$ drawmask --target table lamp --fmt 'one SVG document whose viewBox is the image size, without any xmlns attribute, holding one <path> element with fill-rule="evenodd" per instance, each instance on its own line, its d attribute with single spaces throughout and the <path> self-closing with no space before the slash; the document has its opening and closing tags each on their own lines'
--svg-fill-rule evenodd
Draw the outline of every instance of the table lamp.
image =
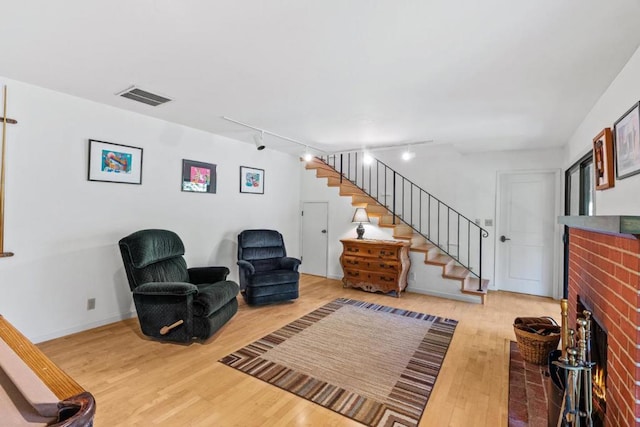
<svg viewBox="0 0 640 427">
<path fill-rule="evenodd" d="M 357 208 L 352 219 L 352 223 L 360 223 L 356 229 L 357 233 L 357 239 L 363 239 L 364 232 L 365 230 L 362 224 L 363 222 L 368 223 L 370 222 L 368 215 L 365 208 Z"/>
</svg>

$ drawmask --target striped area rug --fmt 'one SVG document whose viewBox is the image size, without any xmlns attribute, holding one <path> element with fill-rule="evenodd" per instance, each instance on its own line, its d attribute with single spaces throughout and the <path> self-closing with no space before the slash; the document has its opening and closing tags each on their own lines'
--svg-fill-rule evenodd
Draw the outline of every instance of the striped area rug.
<svg viewBox="0 0 640 427">
<path fill-rule="evenodd" d="M 417 426 L 428 400 L 457 324 L 455 320 L 354 300 L 340 298 L 229 355 L 219 361 L 225 364 L 369 426 Z"/>
</svg>

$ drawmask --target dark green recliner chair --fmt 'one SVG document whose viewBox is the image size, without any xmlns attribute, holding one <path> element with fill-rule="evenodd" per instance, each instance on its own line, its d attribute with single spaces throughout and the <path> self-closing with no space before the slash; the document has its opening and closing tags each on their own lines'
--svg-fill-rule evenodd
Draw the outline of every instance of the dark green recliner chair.
<svg viewBox="0 0 640 427">
<path fill-rule="evenodd" d="M 240 289 L 235 282 L 225 280 L 230 270 L 226 267 L 212 267 L 188 268 L 183 257 L 185 251 L 183 243 L 176 233 L 166 230 L 150 229 L 138 231 L 120 240 L 119 246 L 142 331 L 145 335 L 163 340 L 179 342 L 189 342 L 194 339 L 206 340 L 234 316 L 238 308 L 237 295 Z"/>
</svg>

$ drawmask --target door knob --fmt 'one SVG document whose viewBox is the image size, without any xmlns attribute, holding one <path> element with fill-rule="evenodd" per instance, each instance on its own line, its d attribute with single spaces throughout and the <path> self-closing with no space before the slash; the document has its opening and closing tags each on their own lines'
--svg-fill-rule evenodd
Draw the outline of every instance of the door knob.
<svg viewBox="0 0 640 427">
<path fill-rule="evenodd" d="M 325 234 L 328 232 L 326 231 L 328 230 L 324 229 L 320 231 L 322 232 L 321 233 Z"/>
<path fill-rule="evenodd" d="M 500 238 L 500 241 L 503 242 L 510 240 L 512 239 L 505 237 L 503 234 Z"/>
</svg>

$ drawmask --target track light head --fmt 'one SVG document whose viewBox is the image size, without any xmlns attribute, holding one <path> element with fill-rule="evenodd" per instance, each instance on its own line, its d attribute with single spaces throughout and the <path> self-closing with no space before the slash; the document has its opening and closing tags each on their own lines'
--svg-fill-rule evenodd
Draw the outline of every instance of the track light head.
<svg viewBox="0 0 640 427">
<path fill-rule="evenodd" d="M 371 154 L 367 152 L 366 151 L 363 155 L 363 163 L 366 165 L 370 165 L 372 164 L 374 160 L 373 156 L 371 156 Z"/>
<path fill-rule="evenodd" d="M 415 158 L 416 154 L 415 152 L 412 152 L 408 150 L 402 153 L 402 158 L 404 161 L 408 161 L 414 158 Z"/>
<path fill-rule="evenodd" d="M 264 149 L 265 147 L 263 139 L 264 139 L 264 133 L 262 130 L 260 134 L 258 134 L 254 135 L 253 139 L 256 146 L 256 149 L 259 151 Z"/>
<path fill-rule="evenodd" d="M 306 149 L 302 157 L 305 162 L 310 162 L 313 158 L 313 154 L 310 152 L 308 147 L 306 147 Z"/>
</svg>

